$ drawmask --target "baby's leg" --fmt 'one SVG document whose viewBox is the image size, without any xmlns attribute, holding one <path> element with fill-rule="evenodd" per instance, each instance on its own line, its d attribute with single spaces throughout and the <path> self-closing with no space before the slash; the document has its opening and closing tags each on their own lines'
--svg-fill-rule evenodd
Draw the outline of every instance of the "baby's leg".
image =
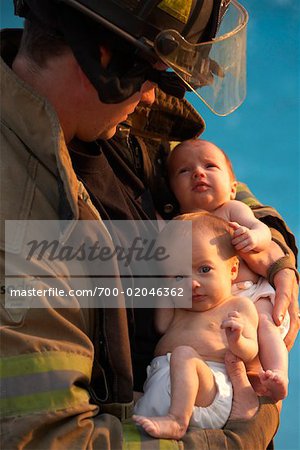
<svg viewBox="0 0 300 450">
<path fill-rule="evenodd" d="M 272 317 L 273 306 L 271 302 L 268 298 L 261 298 L 255 303 L 259 316 L 258 336 L 259 348 L 259 355 L 262 366 L 264 370 L 260 375 L 260 381 L 265 390 L 265 394 L 277 401 L 286 397 L 288 390 L 288 353 L 278 327 L 274 323 Z"/>
<path fill-rule="evenodd" d="M 170 366 L 171 388 L 171 403 L 168 415 L 161 417 L 155 417 L 133 416 L 134 421 L 142 426 L 147 433 L 155 437 L 175 439 L 180 439 L 186 432 L 193 410 L 194 405 L 206 407 L 213 402 L 217 391 L 215 384 L 214 377 L 210 369 L 193 348 L 186 346 L 180 346 L 175 349 L 171 356 Z"/>
</svg>

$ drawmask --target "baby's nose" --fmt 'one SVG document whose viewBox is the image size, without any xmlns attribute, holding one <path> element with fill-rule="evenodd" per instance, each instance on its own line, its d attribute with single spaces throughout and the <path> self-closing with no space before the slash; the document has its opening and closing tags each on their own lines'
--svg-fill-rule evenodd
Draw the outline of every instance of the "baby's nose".
<svg viewBox="0 0 300 450">
<path fill-rule="evenodd" d="M 205 174 L 203 168 L 199 166 L 198 166 L 194 169 L 193 174 L 193 178 L 198 179 L 196 178 L 204 177 Z"/>
<path fill-rule="evenodd" d="M 193 279 L 192 282 L 192 289 L 193 291 L 199 287 L 200 287 L 200 282 L 197 280 Z"/>
</svg>

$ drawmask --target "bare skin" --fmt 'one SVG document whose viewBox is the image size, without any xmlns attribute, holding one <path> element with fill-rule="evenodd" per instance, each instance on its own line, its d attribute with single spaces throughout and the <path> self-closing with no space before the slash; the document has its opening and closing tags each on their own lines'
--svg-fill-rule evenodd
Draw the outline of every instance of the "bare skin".
<svg viewBox="0 0 300 450">
<path fill-rule="evenodd" d="M 275 369 L 271 370 L 263 371 L 259 374 L 260 382 L 263 387 L 263 395 L 268 396 L 276 400 L 280 400 L 287 396 L 287 379 L 286 372 Z"/>
<path fill-rule="evenodd" d="M 166 415 L 168 416 L 160 417 L 147 417 L 135 415 L 133 416 L 133 420 L 139 425 L 150 435 L 157 438 L 172 439 L 178 440 L 182 438 L 186 432 L 187 428 L 185 424 L 181 424 L 179 419 L 171 414 Z"/>
<path fill-rule="evenodd" d="M 49 59 L 43 68 L 38 66 L 24 54 L 17 54 L 12 67 L 15 73 L 41 95 L 45 97 L 54 108 L 57 114 L 67 144 L 75 137 L 86 142 L 91 142 L 99 138 L 108 139 L 115 134 L 117 125 L 127 119 L 139 103 L 150 104 L 154 101 L 154 83 L 147 81 L 143 84 L 141 90 L 119 104 L 105 104 L 100 101 L 96 90 L 78 64 L 71 50 L 67 50 L 61 55 Z M 100 46 L 99 51 L 99 58 L 104 68 L 107 66 L 111 58 L 111 53 L 106 47 Z"/>
<path fill-rule="evenodd" d="M 257 413 L 259 405 L 258 398 L 250 383 L 245 370 L 245 367 L 242 361 L 229 351 L 226 352 L 225 360 L 226 369 L 232 383 L 234 392 L 233 402 L 229 420 L 249 420 Z M 147 433 L 154 437 L 161 437 L 170 438 L 170 436 L 178 436 L 172 439 L 179 439 L 184 435 L 186 430 L 185 425 L 180 422 L 171 414 L 170 414 L 163 418 L 159 417 L 153 417 L 151 418 L 139 416 L 133 416 L 134 421 L 141 426 L 142 426 Z M 164 436 L 161 436 L 162 428 L 164 429 Z"/>
<path fill-rule="evenodd" d="M 211 237 L 215 235 L 205 228 L 207 240 L 201 239 L 198 232 L 193 235 L 193 255 L 192 308 L 184 308 L 156 309 L 156 323 L 161 332 L 165 333 L 158 343 L 155 353 L 158 357 L 171 352 L 170 363 L 171 393 L 168 414 L 157 417 L 133 416 L 134 420 L 144 428 L 146 432 L 155 437 L 174 439 L 180 439 L 185 433 L 189 425 L 194 406 L 199 407 L 207 407 L 213 403 L 218 391 L 214 374 L 210 366 L 206 361 L 224 362 L 227 348 L 245 361 L 251 361 L 258 353 L 257 334 L 258 317 L 255 307 L 248 298 L 235 297 L 231 296 L 231 281 L 237 273 L 237 257 L 225 258 L 218 252 L 219 244 Z"/>
<path fill-rule="evenodd" d="M 267 255 L 271 247 L 271 234 L 267 226 L 258 220 L 248 206 L 239 201 L 234 200 L 236 193 L 236 184 L 230 166 L 223 152 L 213 144 L 204 140 L 197 140 L 184 143 L 175 148 L 169 160 L 169 173 L 171 186 L 180 204 L 181 212 L 205 210 L 228 221 L 234 231 L 233 235 L 232 244 L 241 257 L 238 275 L 234 283 L 246 281 L 257 283 L 259 277 L 255 270 L 250 270 L 243 258 L 249 263 L 253 253 L 263 252 Z M 256 369 L 253 362 L 250 370 L 258 372 L 261 385 L 259 390 L 276 401 L 283 399 L 287 396 L 288 388 L 288 361 L 287 350 L 272 316 L 273 312 L 273 304 L 263 297 L 255 302 L 259 315 L 260 323 L 258 330 L 259 338 L 260 357 L 256 359 Z M 270 352 L 270 348 L 274 349 Z"/>
</svg>

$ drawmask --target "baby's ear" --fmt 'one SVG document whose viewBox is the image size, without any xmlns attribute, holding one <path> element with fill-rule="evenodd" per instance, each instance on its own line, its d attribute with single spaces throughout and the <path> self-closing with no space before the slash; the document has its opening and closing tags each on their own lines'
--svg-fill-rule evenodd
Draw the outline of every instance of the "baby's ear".
<svg viewBox="0 0 300 450">
<path fill-rule="evenodd" d="M 232 258 L 231 274 L 231 280 L 233 281 L 237 278 L 239 266 L 239 260 L 236 256 Z"/>
<path fill-rule="evenodd" d="M 230 199 L 230 200 L 234 200 L 236 196 L 237 185 L 237 181 L 232 181 L 231 184 Z"/>
</svg>

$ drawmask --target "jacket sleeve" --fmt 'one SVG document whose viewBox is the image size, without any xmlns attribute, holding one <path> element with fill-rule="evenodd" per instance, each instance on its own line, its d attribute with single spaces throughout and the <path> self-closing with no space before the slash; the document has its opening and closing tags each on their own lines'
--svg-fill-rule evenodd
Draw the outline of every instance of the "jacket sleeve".
<svg viewBox="0 0 300 450">
<path fill-rule="evenodd" d="M 214 450 L 224 449 L 231 450 L 264 450 L 272 448 L 272 440 L 277 430 L 279 422 L 279 415 L 276 406 L 272 404 L 265 398 L 261 398 L 259 411 L 251 420 L 247 421 L 240 420 L 228 421 L 224 428 L 219 430 L 192 430 L 182 439 L 185 445 L 185 449 Z"/>
<path fill-rule="evenodd" d="M 159 439 L 154 439 L 142 432 L 132 421 L 128 421 L 123 424 L 123 450 L 150 448 L 159 448 L 162 450 L 208 450 L 264 450 L 272 448 L 272 439 L 277 431 L 279 420 L 279 415 L 276 406 L 270 402 L 265 398 L 260 398 L 260 406 L 258 412 L 251 420 L 247 421 L 242 420 L 228 421 L 223 429 L 208 429 L 202 430 L 191 426 L 181 441 Z"/>
<path fill-rule="evenodd" d="M 253 211 L 256 217 L 267 225 L 271 229 L 273 240 L 283 247 L 285 251 L 290 253 L 295 262 L 297 257 L 298 251 L 296 244 L 295 237 L 279 213 L 273 208 L 269 206 L 262 205 L 250 190 L 246 184 L 239 182 L 237 188 L 236 199 L 248 205 Z"/>
<path fill-rule="evenodd" d="M 122 426 L 117 418 L 107 414 L 97 416 L 99 410 L 97 406 L 90 403 L 88 388 L 92 365 L 92 360 L 87 347 L 80 339 L 80 330 L 69 322 L 68 315 L 62 310 L 54 311 L 42 310 L 28 310 L 25 318 L 12 320 L 1 307 L 1 342 L 2 346 L 1 371 L 1 444 L 6 450 L 34 448 L 59 450 L 63 448 L 67 450 L 102 449 L 122 449 Z M 37 327 L 40 334 L 44 334 L 44 339 L 37 338 Z M 69 342 L 73 339 L 78 341 L 71 346 Z M 52 327 L 53 333 L 48 332 Z"/>
<path fill-rule="evenodd" d="M 276 274 L 279 270 L 287 268 L 294 270 L 296 277 L 299 283 L 299 274 L 297 270 L 297 260 L 298 250 L 296 244 L 295 238 L 293 234 L 278 212 L 274 208 L 267 206 L 261 204 L 245 184 L 238 182 L 236 199 L 248 205 L 252 210 L 256 217 L 269 227 L 272 235 L 272 240 L 277 243 L 282 250 L 285 256 L 281 258 L 270 266 L 267 273 L 267 277 L 270 284 L 274 286 L 273 281 Z"/>
<path fill-rule="evenodd" d="M 48 307 L 49 297 L 39 297 L 39 305 L 29 304 L 30 297 L 23 297 L 13 300 L 5 296 L 5 290 L 15 282 L 1 275 L 1 359 L 0 363 L 1 385 L 1 447 L 8 450 L 33 448 L 58 450 L 113 449 L 122 449 L 122 426 L 117 418 L 107 414 L 98 415 L 100 409 L 95 405 L 91 404 L 89 390 L 93 364 L 94 350 L 90 335 L 93 323 L 93 310 L 88 308 L 80 310 L 74 303 L 74 308 L 59 308 L 57 299 L 57 308 Z M 19 278 L 17 287 L 22 293 L 27 291 L 29 279 Z M 56 280 L 55 286 L 65 291 L 70 287 L 65 278 Z M 53 286 L 46 277 L 43 282 L 37 279 L 40 289 Z M 3 252 L 1 252 L 1 273 L 4 274 Z M 51 277 L 52 273 L 48 270 L 47 275 Z"/>
</svg>

